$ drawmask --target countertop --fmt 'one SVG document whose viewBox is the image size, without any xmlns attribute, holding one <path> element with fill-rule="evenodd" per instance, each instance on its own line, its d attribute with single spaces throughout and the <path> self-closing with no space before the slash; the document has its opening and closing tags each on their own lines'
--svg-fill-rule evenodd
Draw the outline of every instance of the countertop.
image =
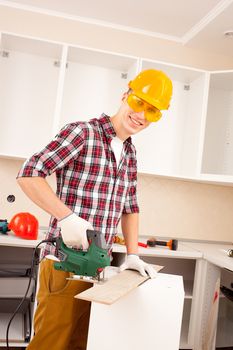
<svg viewBox="0 0 233 350">
<path fill-rule="evenodd" d="M 12 233 L 11 231 L 6 234 L 0 234 L 0 246 L 5 246 L 20 247 L 33 248 L 37 246 L 44 238 L 45 236 L 45 232 L 43 231 L 39 231 L 38 239 L 36 240 L 28 240 L 16 237 L 13 232 Z"/>
<path fill-rule="evenodd" d="M 140 256 L 157 256 L 161 257 L 178 258 L 182 258 L 193 259 L 202 258 L 203 254 L 198 250 L 194 248 L 184 245 L 182 241 L 181 243 L 179 240 L 178 245 L 178 249 L 175 251 L 167 249 L 169 248 L 163 247 L 159 247 L 159 246 L 154 248 L 146 247 L 148 248 L 141 247 L 140 246 L 138 250 Z M 126 247 L 123 245 L 118 244 L 114 244 L 113 247 L 113 252 L 124 253 L 126 253 Z M 142 241 L 143 243 L 143 240 L 139 240 Z"/>
<path fill-rule="evenodd" d="M 225 268 L 230 270 L 233 271 L 233 257 L 229 257 L 226 252 L 230 249 L 233 249 L 233 244 L 229 244 L 213 243 L 205 243 L 187 242 L 183 242 L 184 246 L 188 248 L 186 249 L 192 248 L 202 253 L 204 259 L 222 268 Z"/>
<path fill-rule="evenodd" d="M 155 256 L 173 258 L 198 259 L 202 258 L 222 268 L 225 268 L 233 271 L 233 257 L 228 257 L 227 253 L 228 249 L 233 249 L 233 244 L 225 244 L 213 242 L 204 243 L 200 242 L 190 241 L 182 241 L 178 240 L 178 248 L 176 251 L 172 251 L 165 247 L 158 246 L 154 248 L 147 248 L 139 247 L 139 252 L 140 256 Z M 17 238 L 11 231 L 6 235 L 0 233 L 0 246 L 4 246 L 25 247 L 31 248 L 36 247 L 39 242 L 45 237 L 45 230 L 40 230 L 38 240 L 28 240 Z M 124 245 L 114 244 L 113 247 L 113 252 L 122 253 L 126 253 L 126 248 Z M 146 238 L 142 239 L 140 237 L 140 242 L 146 242 Z"/>
<path fill-rule="evenodd" d="M 178 241 L 178 248 L 176 251 L 172 251 L 167 248 L 156 246 L 158 247 L 152 248 L 145 248 L 139 247 L 139 256 L 156 256 L 174 258 L 178 258 L 195 259 L 202 258 L 222 268 L 225 268 L 233 271 L 233 258 L 228 256 L 226 252 L 230 249 L 233 249 L 233 244 L 225 244 L 214 242 L 203 243 L 201 242 Z M 126 253 L 126 247 L 118 244 L 114 244 L 113 251 L 114 252 Z"/>
</svg>

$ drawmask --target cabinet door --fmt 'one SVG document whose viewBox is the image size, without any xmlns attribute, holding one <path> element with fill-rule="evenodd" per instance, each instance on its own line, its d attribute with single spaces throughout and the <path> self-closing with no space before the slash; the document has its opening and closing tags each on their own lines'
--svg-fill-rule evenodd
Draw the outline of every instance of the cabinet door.
<svg viewBox="0 0 233 350">
<path fill-rule="evenodd" d="M 60 123 L 59 126 L 60 128 L 67 123 L 77 121 L 83 121 L 98 117 L 103 113 L 110 115 L 116 113 L 120 105 L 123 93 L 128 90 L 128 82 L 137 73 L 137 60 L 133 58 L 127 57 L 91 50 L 73 47 L 70 47 L 68 51 L 68 63 L 66 71 Z"/>
<path fill-rule="evenodd" d="M 218 72 L 210 74 L 210 82 L 207 113 L 205 132 L 205 136 L 202 163 L 202 173 L 206 174 L 225 175 L 233 176 L 233 164 L 232 160 L 233 154 L 233 71 L 226 72 Z"/>
<path fill-rule="evenodd" d="M 152 68 L 164 71 L 171 79 L 173 83 L 173 95 L 170 107 L 168 111 L 163 111 L 163 116 L 158 123 L 153 123 L 141 133 L 135 135 L 134 140 L 137 147 L 138 163 L 138 168 L 140 172 L 144 173 L 175 176 L 196 176 L 198 168 L 198 162 L 200 142 L 200 135 L 201 123 L 203 116 L 204 93 L 206 82 L 206 77 L 205 72 L 196 70 L 147 61 L 142 61 L 142 69 Z"/>
<path fill-rule="evenodd" d="M 0 64 L 0 98 L 1 102 L 0 115 L 1 128 L 0 129 L 0 155 L 26 158 L 34 152 L 39 150 L 49 141 L 52 136 L 52 129 L 56 98 L 59 69 L 54 62 L 60 59 L 61 51 L 61 47 L 57 45 L 45 42 L 3 34 L 2 38 Z"/>
</svg>

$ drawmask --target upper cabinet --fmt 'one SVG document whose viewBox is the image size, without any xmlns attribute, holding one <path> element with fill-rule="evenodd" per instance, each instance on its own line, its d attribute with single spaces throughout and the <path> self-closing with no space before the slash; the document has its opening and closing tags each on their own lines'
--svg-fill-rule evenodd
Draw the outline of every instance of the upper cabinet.
<svg viewBox="0 0 233 350">
<path fill-rule="evenodd" d="M 148 173 L 172 176 L 193 177 L 197 176 L 199 170 L 200 142 L 201 128 L 206 98 L 206 93 L 208 90 L 208 78 L 205 72 L 188 68 L 165 64 L 159 62 L 147 61 L 142 61 L 142 69 L 154 68 L 164 71 L 171 79 L 173 83 L 173 94 L 169 110 L 163 111 L 163 115 L 159 122 L 153 123 L 146 129 L 133 137 L 137 146 L 138 162 L 139 172 Z"/>
<path fill-rule="evenodd" d="M 87 48 L 50 42 L 8 34 L 2 34 L 0 46 L 0 156 L 26 158 L 46 145 L 65 124 L 79 120 L 88 120 L 99 116 L 103 113 L 111 116 L 117 112 L 124 92 L 128 90 L 128 83 L 140 70 L 153 68 L 164 71 L 173 81 L 173 94 L 169 110 L 163 112 L 163 116 L 158 123 L 153 123 L 140 133 L 132 136 L 137 149 L 138 171 L 142 173 L 161 175 L 198 180 L 202 179 L 222 183 L 233 183 L 233 71 L 219 72 L 210 72 L 182 66 Z"/>
<path fill-rule="evenodd" d="M 2 34 L 1 40 L 0 59 L 0 121 L 1 125 L 0 130 L 0 155 L 5 156 L 12 156 L 24 158 L 37 151 L 47 143 L 52 136 L 53 120 L 55 110 L 57 91 L 59 72 L 59 61 L 61 57 L 62 46 L 51 43 L 9 35 Z"/>
<path fill-rule="evenodd" d="M 128 88 L 128 81 L 137 74 L 138 60 L 134 58 L 112 54 L 104 52 L 74 47 L 68 47 L 66 70 L 64 81 L 64 87 L 61 112 L 61 116 L 59 126 L 60 127 L 69 122 L 80 120 L 88 120 L 92 118 L 98 117 L 103 113 L 110 115 L 115 114 L 120 105 L 123 94 Z"/>
<path fill-rule="evenodd" d="M 205 132 L 204 137 L 203 153 L 201 169 L 201 173 L 207 177 L 212 174 L 214 174 L 216 179 L 219 176 L 226 179 L 232 176 L 233 178 L 233 71 L 229 71 L 227 72 L 216 72 L 210 74 L 210 78 L 208 102 L 208 106 L 206 116 Z"/>
</svg>

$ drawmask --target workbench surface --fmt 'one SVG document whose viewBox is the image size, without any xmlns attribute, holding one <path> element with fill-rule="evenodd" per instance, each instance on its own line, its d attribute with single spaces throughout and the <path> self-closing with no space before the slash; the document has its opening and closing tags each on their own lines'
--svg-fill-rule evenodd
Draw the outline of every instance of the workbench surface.
<svg viewBox="0 0 233 350">
<path fill-rule="evenodd" d="M 170 250 L 166 247 L 158 246 L 154 248 L 149 248 L 139 247 L 139 256 L 153 256 L 173 258 L 199 259 L 202 258 L 220 267 L 229 269 L 229 270 L 233 271 L 233 258 L 227 256 L 228 249 L 233 249 L 233 244 L 225 244 L 214 242 L 205 243 L 192 241 L 178 241 L 178 249 L 175 251 Z M 45 236 L 45 230 L 39 230 L 39 238 L 36 240 L 27 240 L 16 237 L 11 231 L 6 235 L 0 233 L 0 246 L 26 247 L 31 248 L 35 247 Z M 126 253 L 126 246 L 118 244 L 113 244 L 113 252 L 120 253 Z M 141 242 L 146 242 L 146 239 L 140 239 Z"/>
<path fill-rule="evenodd" d="M 228 256 L 226 252 L 230 249 L 233 249 L 233 244 L 210 243 L 205 243 L 187 242 L 183 242 L 185 248 L 186 247 L 188 248 L 186 249 L 192 248 L 202 253 L 203 255 L 203 259 L 204 259 L 212 263 L 217 266 L 228 269 L 232 271 L 233 271 L 233 258 Z"/>
</svg>

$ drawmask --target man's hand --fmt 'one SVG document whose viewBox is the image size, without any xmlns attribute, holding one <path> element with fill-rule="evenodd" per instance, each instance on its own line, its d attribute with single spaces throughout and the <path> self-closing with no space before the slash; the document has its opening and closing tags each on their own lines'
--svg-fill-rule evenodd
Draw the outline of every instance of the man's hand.
<svg viewBox="0 0 233 350">
<path fill-rule="evenodd" d="M 139 271 L 139 273 L 143 276 L 147 276 L 148 274 L 150 278 L 155 278 L 157 273 L 154 268 L 150 265 L 146 263 L 136 255 L 132 254 L 133 255 L 129 254 L 131 255 L 127 255 L 125 262 L 120 266 L 120 271 L 126 270 L 127 269 L 131 269 Z"/>
<path fill-rule="evenodd" d="M 86 232 L 88 229 L 93 230 L 93 228 L 91 224 L 87 221 L 81 218 L 74 213 L 71 214 L 58 222 L 58 227 L 60 227 L 61 233 L 62 238 L 65 244 L 69 247 L 75 247 L 79 249 L 82 248 L 83 250 L 87 250 L 89 245 L 88 243 L 87 236 Z"/>
</svg>

